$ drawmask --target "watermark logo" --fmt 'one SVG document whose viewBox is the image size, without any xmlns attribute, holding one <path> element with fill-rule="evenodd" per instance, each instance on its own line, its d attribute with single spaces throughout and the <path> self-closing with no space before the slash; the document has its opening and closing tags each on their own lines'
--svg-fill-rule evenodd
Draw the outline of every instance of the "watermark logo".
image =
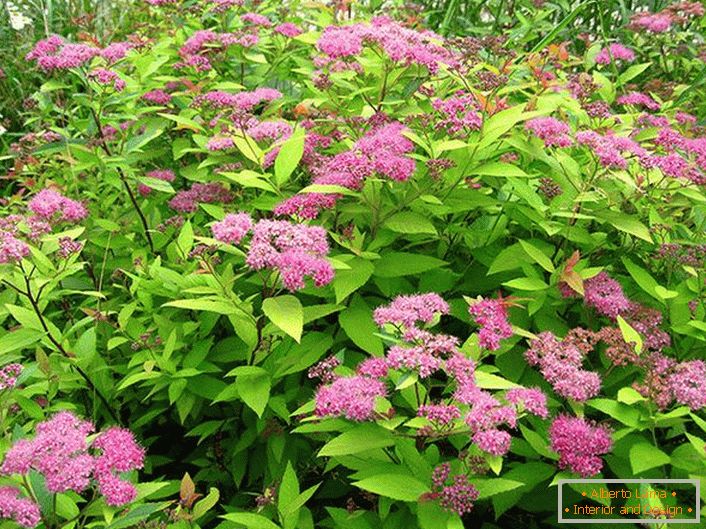
<svg viewBox="0 0 706 529">
<path fill-rule="evenodd" d="M 642 523 L 669 524 L 669 523 L 700 524 L 700 479 L 559 479 L 558 484 L 558 523 L 571 524 L 594 524 L 598 522 L 602 524 Z"/>
</svg>

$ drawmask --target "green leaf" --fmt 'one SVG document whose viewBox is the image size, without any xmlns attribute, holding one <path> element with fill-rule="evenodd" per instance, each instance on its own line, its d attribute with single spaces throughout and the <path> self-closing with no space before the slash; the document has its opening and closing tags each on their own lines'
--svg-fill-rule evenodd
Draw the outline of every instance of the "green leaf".
<svg viewBox="0 0 706 529">
<path fill-rule="evenodd" d="M 274 164 L 275 181 L 277 185 L 281 185 L 287 182 L 302 158 L 303 152 L 305 135 L 303 129 L 299 128 L 292 135 L 281 147 Z"/>
<path fill-rule="evenodd" d="M 351 294 L 367 283 L 374 270 L 373 264 L 369 261 L 359 257 L 357 257 L 348 262 L 350 269 L 337 271 L 333 281 L 333 286 L 336 297 L 336 304 L 340 303 Z"/>
<path fill-rule="evenodd" d="M 320 457 L 328 457 L 348 455 L 375 449 L 384 448 L 394 445 L 394 437 L 390 431 L 376 424 L 368 423 L 363 423 L 355 426 L 351 429 L 339 435 L 324 445 L 317 455 Z"/>
<path fill-rule="evenodd" d="M 192 226 L 190 221 L 188 220 L 184 222 L 184 223 L 180 231 L 180 233 L 176 241 L 177 246 L 178 250 L 181 255 L 182 259 L 187 259 L 193 247 L 194 239 L 194 235 Z"/>
<path fill-rule="evenodd" d="M 223 515 L 222 518 L 235 523 L 241 525 L 246 529 L 280 529 L 280 527 L 267 518 L 261 515 L 252 513 L 247 513 L 231 513 Z"/>
<path fill-rule="evenodd" d="M 500 177 L 529 177 L 527 173 L 517 166 L 502 162 L 490 162 L 477 167 L 470 171 L 470 174 L 475 175 L 480 175 Z"/>
<path fill-rule="evenodd" d="M 195 298 L 197 299 L 188 299 L 176 300 L 165 303 L 161 306 L 180 308 L 189 310 L 213 312 L 226 315 L 238 313 L 237 308 L 230 302 L 220 299 Z"/>
<path fill-rule="evenodd" d="M 379 277 L 388 278 L 419 274 L 427 271 L 445 266 L 446 262 L 437 258 L 421 254 L 397 252 L 385 253 L 376 263 L 374 274 Z"/>
<path fill-rule="evenodd" d="M 556 270 L 550 258 L 546 255 L 538 248 L 527 241 L 523 240 L 518 241 L 522 247 L 529 256 L 538 264 L 544 269 L 549 272 L 552 273 Z"/>
<path fill-rule="evenodd" d="M 510 288 L 518 290 L 534 291 L 543 290 L 549 287 L 543 280 L 535 278 L 526 278 L 519 278 L 515 279 L 502 283 L 504 285 Z"/>
<path fill-rule="evenodd" d="M 273 324 L 299 342 L 301 338 L 303 327 L 303 309 L 299 300 L 295 297 L 291 295 L 284 295 L 265 299 L 262 305 L 263 311 Z"/>
<path fill-rule="evenodd" d="M 140 183 L 152 189 L 162 192 L 173 194 L 175 193 L 175 191 L 171 184 L 167 181 L 151 177 L 141 177 L 137 179 Z"/>
<path fill-rule="evenodd" d="M 432 222 L 427 217 L 411 211 L 397 213 L 390 217 L 384 224 L 387 228 L 397 233 L 412 234 L 429 234 L 436 235 L 437 232 Z"/>
<path fill-rule="evenodd" d="M 382 340 L 375 334 L 379 331 L 372 318 L 372 311 L 368 306 L 362 297 L 356 294 L 352 299 L 348 308 L 339 313 L 338 320 L 340 325 L 351 340 L 359 347 L 363 350 L 376 356 L 382 356 L 384 352 Z"/>
<path fill-rule="evenodd" d="M 379 495 L 397 500 L 416 502 L 422 494 L 429 492 L 429 487 L 414 477 L 390 473 L 392 474 L 379 474 L 353 483 L 353 485 L 359 488 Z"/>
<path fill-rule="evenodd" d="M 596 212 L 596 216 L 605 220 L 619 230 L 637 237 L 651 243 L 653 242 L 649 229 L 641 222 L 635 218 L 622 212 L 608 211 Z"/>
<path fill-rule="evenodd" d="M 479 499 L 482 499 L 494 496 L 494 495 L 509 491 L 524 485 L 522 482 L 501 478 L 492 478 L 488 479 L 478 479 L 473 481 L 474 486 L 476 487 L 479 493 Z"/>
<path fill-rule="evenodd" d="M 42 331 L 23 327 L 14 331 L 8 332 L 1 337 L 0 338 L 0 354 L 5 354 L 26 348 L 40 340 L 44 334 Z"/>
<path fill-rule="evenodd" d="M 220 498 L 220 494 L 218 488 L 211 487 L 209 493 L 202 499 L 195 504 L 192 513 L 193 519 L 197 520 L 209 511 L 213 507 L 214 507 Z"/>
<path fill-rule="evenodd" d="M 648 443 L 644 442 L 633 445 L 630 449 L 629 454 L 630 463 L 634 474 L 639 474 L 647 470 L 663 465 L 667 465 L 671 462 L 671 458 L 665 453 L 656 447 Z"/>
<path fill-rule="evenodd" d="M 626 269 L 630 275 L 641 288 L 644 291 L 656 299 L 663 302 L 663 299 L 657 294 L 656 289 L 658 285 L 657 281 L 644 269 L 630 260 L 628 257 L 622 257 L 621 259 Z"/>
<path fill-rule="evenodd" d="M 237 376 L 235 383 L 236 388 L 240 397 L 246 405 L 252 409 L 260 418 L 269 400 L 271 385 L 269 373 L 264 369 L 254 366 L 250 366 L 248 373 Z"/>
<path fill-rule="evenodd" d="M 639 333 L 622 318 L 622 316 L 618 315 L 617 320 L 622 336 L 626 343 L 630 344 L 634 344 L 635 350 L 638 355 L 642 352 L 643 344 L 643 340 Z"/>
<path fill-rule="evenodd" d="M 297 497 L 300 493 L 300 489 L 296 474 L 295 473 L 290 462 L 288 462 L 278 491 L 278 495 L 277 506 L 280 513 L 284 513 L 286 509 Z"/>
</svg>

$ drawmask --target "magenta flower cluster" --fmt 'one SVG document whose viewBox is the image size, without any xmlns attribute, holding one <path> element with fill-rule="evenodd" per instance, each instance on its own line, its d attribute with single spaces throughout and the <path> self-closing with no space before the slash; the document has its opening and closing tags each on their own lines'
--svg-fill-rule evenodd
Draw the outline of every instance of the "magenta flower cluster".
<svg viewBox="0 0 706 529">
<path fill-rule="evenodd" d="M 23 365 L 16 363 L 11 363 L 0 368 L 0 391 L 8 389 L 14 388 L 17 382 L 17 378 L 21 373 L 23 369 Z"/>
<path fill-rule="evenodd" d="M 94 58 L 100 56 L 109 63 L 113 63 L 123 58 L 133 46 L 130 42 L 119 42 L 113 43 L 102 49 L 88 44 L 66 42 L 63 38 L 53 34 L 46 39 L 38 41 L 30 52 L 24 58 L 29 61 L 34 60 L 43 71 L 61 70 L 80 67 L 86 65 Z"/>
<path fill-rule="evenodd" d="M 526 130 L 531 132 L 545 143 L 546 146 L 567 147 L 572 145 L 573 141 L 570 135 L 570 129 L 567 124 L 552 117 L 540 117 L 528 120 L 525 125 Z"/>
<path fill-rule="evenodd" d="M 22 497 L 20 492 L 17 488 L 9 486 L 2 486 L 0 489 L 0 518 L 11 519 L 23 527 L 30 528 L 37 526 L 41 520 L 41 515 L 39 507 L 35 502 L 28 498 Z"/>
<path fill-rule="evenodd" d="M 594 476 L 601 471 L 603 464 L 601 456 L 609 452 L 612 447 L 611 433 L 607 427 L 595 424 L 587 420 L 562 414 L 553 421 L 549 431 L 550 445 L 551 449 L 559 454 L 559 468 L 567 469 L 584 477 Z"/>
<path fill-rule="evenodd" d="M 179 191 L 169 202 L 169 206 L 176 211 L 180 213 L 192 213 L 197 211 L 199 204 L 228 203 L 232 201 L 233 197 L 232 193 L 220 183 L 216 182 L 208 183 L 195 183 L 189 189 Z"/>
<path fill-rule="evenodd" d="M 227 215 L 224 220 L 214 224 L 212 230 L 215 238 L 226 243 L 239 244 L 251 230 L 252 235 L 246 261 L 247 265 L 253 270 L 272 269 L 279 272 L 283 285 L 292 292 L 305 287 L 305 277 L 311 277 L 316 286 L 321 287 L 331 282 L 334 275 L 333 268 L 326 258 L 329 251 L 326 230 L 320 227 L 274 220 L 261 220 L 256 223 L 245 213 Z"/>
<path fill-rule="evenodd" d="M 605 48 L 601 49 L 595 59 L 598 64 L 608 65 L 612 62 L 622 61 L 625 62 L 632 62 L 635 58 L 635 54 L 633 50 L 619 43 L 614 43 Z"/>
<path fill-rule="evenodd" d="M 451 468 L 449 463 L 443 463 L 435 468 L 432 474 L 432 492 L 429 496 L 432 498 L 438 498 L 440 504 L 443 508 L 460 516 L 469 513 L 473 510 L 474 504 L 480 494 L 476 487 L 470 483 L 468 476 L 461 474 L 457 474 L 451 477 Z"/>
<path fill-rule="evenodd" d="M 123 505 L 133 500 L 137 493 L 135 486 L 120 477 L 120 473 L 142 468 L 145 452 L 136 442 L 132 433 L 119 427 L 112 427 L 98 434 L 93 441 L 89 442 L 89 435 L 96 429 L 92 423 L 80 419 L 70 412 L 64 411 L 36 425 L 36 434 L 32 439 L 20 439 L 10 448 L 0 469 L 1 474 L 26 476 L 30 471 L 36 471 L 44 477 L 47 489 L 51 494 L 72 491 L 80 494 L 94 483 L 109 505 Z"/>
<path fill-rule="evenodd" d="M 474 317 L 475 321 L 481 328 L 479 332 L 479 345 L 483 348 L 491 350 L 496 350 L 500 348 L 500 340 L 513 336 L 513 331 L 508 319 L 506 304 L 502 299 L 491 299 L 487 298 L 476 302 L 469 306 L 469 314 Z"/>
</svg>

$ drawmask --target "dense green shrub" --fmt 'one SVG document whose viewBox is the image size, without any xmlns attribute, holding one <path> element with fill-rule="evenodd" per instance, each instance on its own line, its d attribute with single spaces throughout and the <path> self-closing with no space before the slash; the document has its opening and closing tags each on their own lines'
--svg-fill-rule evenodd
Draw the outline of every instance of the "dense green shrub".
<svg viewBox="0 0 706 529">
<path fill-rule="evenodd" d="M 0 514 L 26 525 L 57 528 L 202 525 L 255 528 L 542 527 L 556 524 L 556 482 L 565 477 L 697 478 L 705 475 L 706 383 L 704 304 L 706 137 L 696 74 L 704 10 L 698 3 L 673 4 L 656 14 L 633 14 L 628 27 L 571 42 L 557 40 L 562 28 L 528 40 L 502 34 L 448 39 L 385 16 L 343 21 L 349 10 L 273 3 L 244 7 L 240 1 L 148 0 L 136 8 L 135 32 L 121 42 L 73 40 L 54 35 L 38 41 L 24 59 L 44 80 L 26 111 L 26 133 L 10 146 L 0 242 L 2 393 L 4 462 Z M 662 510 L 677 503 L 672 496 L 651 506 Z"/>
</svg>

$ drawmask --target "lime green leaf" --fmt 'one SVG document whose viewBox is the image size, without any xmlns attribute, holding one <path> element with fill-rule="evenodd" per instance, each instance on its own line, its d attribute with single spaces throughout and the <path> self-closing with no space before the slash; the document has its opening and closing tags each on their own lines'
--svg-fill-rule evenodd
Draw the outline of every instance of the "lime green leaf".
<svg viewBox="0 0 706 529">
<path fill-rule="evenodd" d="M 301 338 L 303 327 L 303 309 L 299 300 L 295 297 L 291 295 L 285 295 L 266 299 L 262 303 L 263 311 L 273 324 L 299 342 Z"/>
<path fill-rule="evenodd" d="M 413 234 L 429 234 L 436 235 L 437 232 L 432 222 L 427 218 L 422 215 L 409 211 L 397 213 L 389 218 L 384 224 L 388 229 L 398 233 Z"/>
<path fill-rule="evenodd" d="M 299 128 L 295 132 L 281 147 L 274 164 L 275 179 L 276 185 L 281 185 L 288 181 L 291 175 L 301 160 L 303 153 L 305 135 L 303 129 Z"/>
<path fill-rule="evenodd" d="M 527 241 L 523 240 L 518 241 L 522 247 L 529 256 L 538 264 L 547 271 L 551 273 L 555 272 L 555 268 L 550 258 L 544 254 L 541 250 Z"/>
<path fill-rule="evenodd" d="M 354 454 L 370 450 L 388 447 L 394 445 L 394 438 L 391 432 L 376 424 L 365 423 L 357 425 L 351 429 L 341 434 L 327 443 L 318 453 L 318 457 L 325 457 L 340 456 Z"/>
<path fill-rule="evenodd" d="M 617 321 L 624 340 L 629 344 L 634 344 L 635 350 L 638 355 L 642 352 L 643 344 L 642 338 L 636 330 L 631 326 L 619 315 L 617 317 Z"/>
<path fill-rule="evenodd" d="M 650 469 L 663 465 L 667 465 L 671 462 L 671 458 L 665 453 L 656 447 L 648 443 L 644 442 L 633 445 L 630 449 L 629 454 L 630 463 L 634 474 L 638 474 Z"/>
<path fill-rule="evenodd" d="M 241 525 L 246 529 L 280 529 L 280 527 L 267 518 L 261 515 L 252 513 L 247 513 L 231 513 L 223 515 L 222 518 L 235 523 Z"/>
<path fill-rule="evenodd" d="M 387 278 L 396 277 L 418 274 L 434 269 L 439 268 L 448 264 L 444 261 L 427 255 L 410 253 L 397 252 L 385 253 L 376 263 L 374 274 L 379 277 Z"/>
<path fill-rule="evenodd" d="M 241 374 L 237 376 L 235 384 L 238 393 L 243 402 L 254 411 L 260 417 L 261 417 L 269 399 L 271 385 L 269 373 L 264 369 L 254 366 L 248 366 L 251 368 L 247 374 Z"/>
<path fill-rule="evenodd" d="M 421 495 L 429 492 L 428 486 L 411 476 L 392 474 L 379 474 L 353 483 L 354 486 L 378 495 L 402 501 L 417 501 Z"/>
</svg>

